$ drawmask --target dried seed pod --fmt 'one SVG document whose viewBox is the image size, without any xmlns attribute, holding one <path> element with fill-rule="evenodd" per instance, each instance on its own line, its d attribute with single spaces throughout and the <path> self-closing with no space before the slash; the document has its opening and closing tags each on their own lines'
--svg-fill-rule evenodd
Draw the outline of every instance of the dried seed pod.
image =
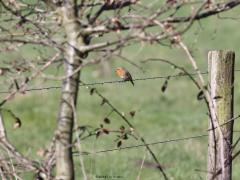
<svg viewBox="0 0 240 180">
<path fill-rule="evenodd" d="M 2 76 L 6 74 L 6 72 L 10 71 L 10 69 L 8 68 L 1 67 L 0 70 L 0 76 Z"/>
<path fill-rule="evenodd" d="M 17 90 L 21 89 L 20 88 L 18 83 L 16 79 L 14 79 L 14 83 Z"/>
<path fill-rule="evenodd" d="M 90 91 L 90 95 L 94 95 L 92 94 L 94 93 L 96 89 L 95 88 L 91 88 Z"/>
<path fill-rule="evenodd" d="M 103 133 L 108 134 L 109 134 L 109 130 L 105 128 L 103 128 L 102 131 Z"/>
<path fill-rule="evenodd" d="M 98 138 L 102 133 L 99 129 L 96 133 L 96 138 Z"/>
<path fill-rule="evenodd" d="M 134 130 L 131 126 L 130 129 L 129 129 L 132 135 L 133 132 L 134 134 Z"/>
<path fill-rule="evenodd" d="M 197 100 L 199 100 L 199 101 L 203 99 L 204 99 L 205 96 L 203 90 L 201 90 L 197 95 Z"/>
<path fill-rule="evenodd" d="M 110 124 L 111 123 L 110 119 L 107 117 L 105 117 L 103 121 L 105 122 L 103 123 Z"/>
<path fill-rule="evenodd" d="M 107 101 L 105 98 L 103 98 L 101 104 L 101 106 L 105 104 Z"/>
<path fill-rule="evenodd" d="M 164 93 L 166 91 L 168 84 L 168 82 L 170 78 L 169 75 L 164 82 L 161 88 L 161 91 Z"/>
<path fill-rule="evenodd" d="M 134 117 L 136 113 L 136 111 L 130 111 L 129 113 L 131 117 Z"/>
<path fill-rule="evenodd" d="M 118 140 L 117 147 L 120 148 L 122 144 L 122 140 L 120 140 L 119 142 Z"/>
<path fill-rule="evenodd" d="M 120 126 L 120 130 L 123 131 L 125 130 L 125 128 L 122 124 L 122 126 Z"/>
<path fill-rule="evenodd" d="M 13 124 L 13 128 L 16 129 L 21 127 L 22 125 L 21 121 L 17 116 L 15 119 L 15 123 Z"/>
<path fill-rule="evenodd" d="M 128 135 L 125 133 L 122 137 L 122 139 L 127 140 L 128 139 Z"/>
<path fill-rule="evenodd" d="M 181 76 L 185 76 L 187 74 L 184 72 L 179 72 L 178 75 Z"/>
</svg>

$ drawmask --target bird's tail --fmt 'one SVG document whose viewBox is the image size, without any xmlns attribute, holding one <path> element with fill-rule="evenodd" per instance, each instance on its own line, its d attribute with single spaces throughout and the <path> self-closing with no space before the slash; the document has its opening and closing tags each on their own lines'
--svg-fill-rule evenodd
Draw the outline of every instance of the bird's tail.
<svg viewBox="0 0 240 180">
<path fill-rule="evenodd" d="M 132 79 L 130 79 L 130 81 L 134 87 L 134 83 Z"/>
</svg>

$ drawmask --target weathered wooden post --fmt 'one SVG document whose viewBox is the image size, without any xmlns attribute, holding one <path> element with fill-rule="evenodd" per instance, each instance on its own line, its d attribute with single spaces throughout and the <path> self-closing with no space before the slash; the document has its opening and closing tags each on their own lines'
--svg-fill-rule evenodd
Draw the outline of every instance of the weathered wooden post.
<svg viewBox="0 0 240 180">
<path fill-rule="evenodd" d="M 207 180 L 231 180 L 232 176 L 232 166 L 231 149 L 233 133 L 233 121 L 226 123 L 229 120 L 233 118 L 233 112 L 234 78 L 234 71 L 235 53 L 231 51 L 215 50 L 217 51 L 210 51 L 208 54 L 209 78 L 210 82 L 210 93 L 213 106 L 216 116 L 216 118 L 210 118 L 209 123 L 209 129 L 215 129 L 209 131 L 208 157 L 208 173 Z M 220 125 L 225 123 L 225 125 Z"/>
</svg>

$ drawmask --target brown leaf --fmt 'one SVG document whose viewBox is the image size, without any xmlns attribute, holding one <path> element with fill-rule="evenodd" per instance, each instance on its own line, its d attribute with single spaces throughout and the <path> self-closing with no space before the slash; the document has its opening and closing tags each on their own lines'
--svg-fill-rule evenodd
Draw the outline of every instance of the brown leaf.
<svg viewBox="0 0 240 180">
<path fill-rule="evenodd" d="M 97 131 L 96 134 L 96 138 L 97 138 L 103 133 L 101 131 Z"/>
<path fill-rule="evenodd" d="M 14 79 L 14 83 L 17 90 L 21 89 L 20 88 L 18 83 L 16 79 Z"/>
<path fill-rule="evenodd" d="M 178 75 L 181 76 L 185 76 L 187 74 L 184 72 L 179 72 Z"/>
<path fill-rule="evenodd" d="M 203 99 L 204 99 L 205 96 L 203 90 L 202 90 L 198 93 L 197 97 L 197 101 L 198 99 L 199 101 Z"/>
<path fill-rule="evenodd" d="M 134 117 L 136 113 L 136 111 L 130 111 L 129 113 L 131 117 Z"/>
<path fill-rule="evenodd" d="M 105 117 L 103 121 L 105 122 L 103 123 L 110 124 L 111 123 L 110 119 L 107 117 Z"/>
<path fill-rule="evenodd" d="M 91 88 L 90 91 L 90 95 L 94 95 L 92 94 L 94 93 L 96 89 L 95 88 Z"/>
<path fill-rule="evenodd" d="M 131 126 L 130 129 L 129 129 L 132 135 L 133 132 L 134 134 L 134 130 Z"/>
<path fill-rule="evenodd" d="M 14 124 L 13 123 L 13 128 L 16 129 L 21 127 L 22 125 L 21 121 L 17 116 Z"/>
<path fill-rule="evenodd" d="M 120 128 L 120 129 L 122 132 L 125 131 L 125 127 L 122 125 Z"/>
<path fill-rule="evenodd" d="M 177 3 L 177 0 L 167 0 L 166 3 L 172 6 L 173 5 Z"/>
<path fill-rule="evenodd" d="M 26 77 L 24 83 L 28 83 L 30 79 L 28 78 L 30 77 Z"/>
<path fill-rule="evenodd" d="M 0 76 L 7 74 L 5 73 L 11 70 L 8 68 L 1 67 L 0 70 Z"/>
<path fill-rule="evenodd" d="M 164 93 L 167 88 L 168 84 L 168 79 L 169 81 L 170 77 L 167 77 L 167 78 L 164 82 L 161 88 L 161 91 Z"/>
<path fill-rule="evenodd" d="M 103 128 L 102 131 L 103 133 L 108 134 L 109 134 L 109 130 L 105 128 Z"/>
<path fill-rule="evenodd" d="M 125 133 L 122 137 L 122 139 L 127 140 L 128 139 L 128 135 L 126 134 Z"/>
<path fill-rule="evenodd" d="M 107 101 L 105 98 L 103 98 L 101 104 L 101 106 L 105 104 Z"/>
<path fill-rule="evenodd" d="M 117 147 L 120 148 L 122 144 L 122 143 L 121 139 L 119 142 L 118 140 Z"/>
</svg>

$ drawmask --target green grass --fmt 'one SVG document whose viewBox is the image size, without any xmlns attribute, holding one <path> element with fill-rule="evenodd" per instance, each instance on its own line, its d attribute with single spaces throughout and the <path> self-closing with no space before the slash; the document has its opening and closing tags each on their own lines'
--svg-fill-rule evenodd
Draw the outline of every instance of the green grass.
<svg viewBox="0 0 240 180">
<path fill-rule="evenodd" d="M 133 118 L 128 117 L 137 130 L 148 142 L 152 142 L 191 136 L 202 134 L 206 133 L 207 125 L 207 121 L 206 108 L 203 102 L 197 101 L 196 96 L 198 92 L 186 76 L 179 78 L 172 78 L 169 82 L 168 90 L 164 93 L 161 92 L 161 86 L 164 79 L 141 81 L 136 81 L 136 86 L 132 87 L 130 83 L 110 84 L 96 86 L 102 94 L 108 98 L 120 111 L 126 114 L 130 111 L 135 110 L 137 115 Z M 5 121 L 10 139 L 22 153 L 37 160 L 42 160 L 37 155 L 38 150 L 47 147 L 54 132 L 59 103 L 60 94 L 59 90 L 43 91 L 35 92 L 28 92 L 23 95 L 19 94 L 5 106 L 7 107 L 22 119 L 23 126 L 19 129 L 13 130 L 12 126 L 14 122 L 8 114 L 4 113 Z M 178 180 L 185 179 L 198 179 L 207 175 L 203 172 L 197 172 L 195 169 L 206 170 L 207 146 L 207 137 L 197 139 L 154 145 L 152 148 L 162 165 L 166 168 L 166 172 L 170 179 L 174 179 Z M 183 36 L 184 41 L 193 48 L 193 53 L 201 69 L 205 71 L 207 67 L 207 62 L 206 51 L 214 49 L 230 49 L 236 51 L 236 69 L 240 69 L 240 65 L 238 61 L 240 52 L 239 48 L 240 44 L 239 41 L 240 35 L 238 31 L 239 21 L 218 19 L 215 17 L 201 22 L 202 30 L 197 22 L 192 29 Z M 96 176 L 120 176 L 124 179 L 135 180 L 140 171 L 139 161 L 145 156 L 147 162 L 153 162 L 152 157 L 146 151 L 144 147 L 83 156 L 87 173 L 92 179 L 97 179 Z M 169 66 L 158 62 L 153 62 L 143 65 L 139 62 L 147 58 L 165 58 L 173 61 L 178 64 L 182 65 L 192 72 L 191 66 L 188 63 L 187 58 L 180 49 L 165 47 L 158 45 L 150 45 L 144 44 L 144 46 L 140 45 L 131 46 L 124 50 L 123 54 L 135 62 L 139 63 L 146 71 L 145 73 L 127 63 L 116 58 L 112 59 L 114 68 L 119 65 L 127 67 L 131 72 L 135 78 L 153 76 L 164 76 L 178 72 Z M 89 89 L 81 86 L 79 93 L 77 112 L 79 125 L 90 125 L 93 127 L 99 127 L 99 125 L 110 110 L 106 105 L 100 106 L 101 99 L 95 95 L 89 96 Z M 82 147 L 83 151 L 93 152 L 108 149 L 116 148 L 115 134 L 101 136 L 97 139 L 93 137 L 82 142 Z M 91 74 L 98 68 L 95 66 L 91 66 L 84 69 L 82 73 L 82 79 L 86 82 L 93 82 L 117 79 L 113 72 L 110 77 L 96 77 Z M 162 179 L 159 171 L 152 167 L 144 167 L 141 171 L 141 179 L 151 180 Z M 240 105 L 239 76 L 240 72 L 236 72 L 235 89 L 235 111 L 237 116 Z M 127 127 L 120 117 L 115 114 L 110 115 L 111 124 L 106 127 L 116 129 L 123 125 Z M 233 179 L 238 180 L 240 176 L 238 172 L 240 165 L 239 159 L 235 159 L 233 169 Z M 81 179 L 81 170 L 78 157 L 76 155 L 76 179 Z M 142 143 L 139 141 L 131 139 L 124 142 L 122 146 L 129 146 Z M 36 80 L 35 85 L 45 86 L 53 83 Z M 27 57 L 31 57 L 35 55 L 35 51 L 30 48 Z M 8 58 L 16 58 L 16 55 L 12 56 L 1 55 L 1 59 Z M 235 124 L 235 130 L 239 130 L 240 125 L 237 121 Z M 32 179 L 31 175 L 26 175 L 25 179 Z M 235 12 L 239 11 L 239 7 L 233 11 Z M 227 17 L 232 13 L 226 13 Z M 1 93 L 1 98 L 5 97 Z M 236 139 L 239 135 L 235 134 Z M 206 80 L 208 76 L 204 76 Z"/>
</svg>

